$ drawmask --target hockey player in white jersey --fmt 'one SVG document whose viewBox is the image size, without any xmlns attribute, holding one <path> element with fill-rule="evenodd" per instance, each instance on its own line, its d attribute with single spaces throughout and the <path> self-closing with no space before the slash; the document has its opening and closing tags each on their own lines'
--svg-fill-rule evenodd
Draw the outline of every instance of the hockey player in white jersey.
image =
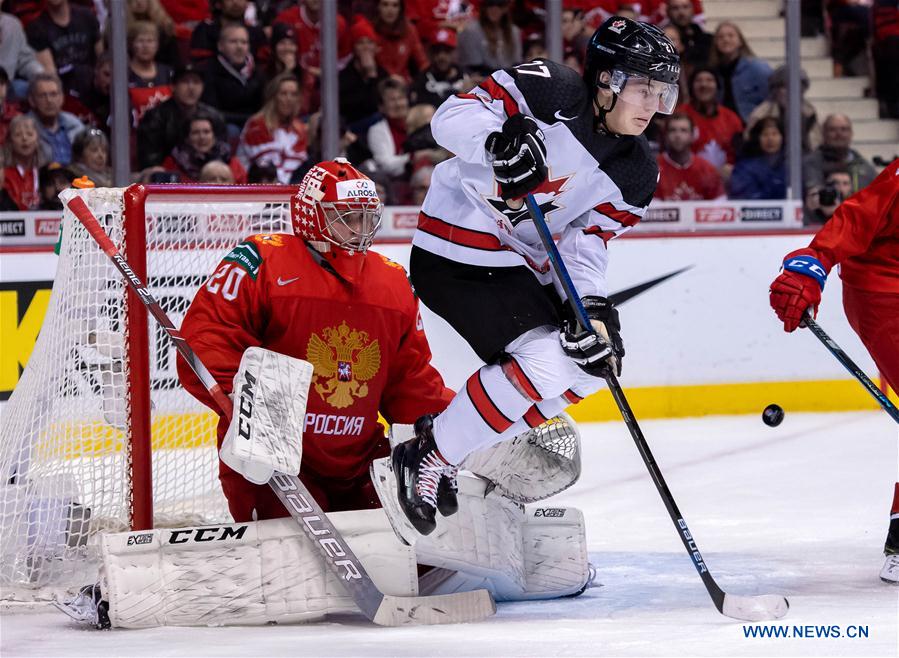
<svg viewBox="0 0 899 658">
<path fill-rule="evenodd" d="M 680 62 L 673 43 L 655 26 L 615 16 L 603 23 L 590 40 L 583 80 L 574 70 L 550 61 L 538 60 L 495 72 L 471 92 L 453 96 L 438 108 L 431 125 L 435 140 L 457 156 L 437 166 L 422 210 L 411 253 L 411 278 L 419 298 L 463 336 L 486 365 L 474 373 L 442 414 L 418 419 L 414 438 L 395 447 L 392 455 L 400 505 L 417 531 L 428 535 L 436 526 L 436 511 L 446 516 L 456 511 L 455 478 L 458 464 L 473 451 L 513 437 L 539 425 L 600 388 L 607 367 L 620 374 L 624 351 L 617 312 L 606 297 L 607 242 L 639 222 L 650 202 L 658 179 L 657 165 L 642 134 L 656 112 L 670 114 L 676 103 Z M 541 208 L 597 334 L 580 332 L 563 305 L 562 293 L 522 199 L 531 192 Z"/>
</svg>

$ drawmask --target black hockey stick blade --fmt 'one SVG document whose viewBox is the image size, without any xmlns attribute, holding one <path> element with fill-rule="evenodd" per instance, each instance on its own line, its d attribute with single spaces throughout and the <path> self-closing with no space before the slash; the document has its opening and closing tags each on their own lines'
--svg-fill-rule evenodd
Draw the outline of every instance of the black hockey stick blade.
<svg viewBox="0 0 899 658">
<path fill-rule="evenodd" d="M 800 325 L 808 327 L 811 331 L 844 367 L 871 395 L 894 421 L 899 422 L 899 409 L 892 403 L 884 392 L 880 390 L 864 372 L 815 321 L 807 311 Z"/>
</svg>

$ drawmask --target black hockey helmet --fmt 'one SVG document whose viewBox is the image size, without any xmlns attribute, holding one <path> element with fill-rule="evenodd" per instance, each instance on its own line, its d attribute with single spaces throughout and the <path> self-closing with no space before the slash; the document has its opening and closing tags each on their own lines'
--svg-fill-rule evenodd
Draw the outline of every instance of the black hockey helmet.
<svg viewBox="0 0 899 658">
<path fill-rule="evenodd" d="M 657 26 L 614 15 L 606 20 L 594 33 L 587 46 L 584 79 L 593 95 L 598 87 L 604 88 L 615 87 L 598 81 L 601 71 L 617 72 L 649 79 L 677 87 L 680 71 L 680 58 L 672 41 Z"/>
</svg>

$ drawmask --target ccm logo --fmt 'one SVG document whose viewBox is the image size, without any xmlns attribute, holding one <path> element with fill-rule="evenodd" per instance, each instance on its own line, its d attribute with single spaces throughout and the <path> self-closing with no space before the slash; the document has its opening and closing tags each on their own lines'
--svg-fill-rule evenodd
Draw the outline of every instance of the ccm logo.
<svg viewBox="0 0 899 658">
<path fill-rule="evenodd" d="M 153 537 L 153 533 L 141 533 L 143 534 L 129 535 L 127 539 L 127 546 L 139 545 L 143 545 L 152 543 Z"/>
<path fill-rule="evenodd" d="M 534 517 L 543 517 L 560 518 L 565 515 L 566 509 L 564 508 L 539 508 L 535 510 Z"/>
<path fill-rule="evenodd" d="M 229 539 L 241 539 L 244 535 L 247 529 L 247 525 L 239 526 L 216 526 L 196 528 L 191 528 L 172 531 L 169 536 L 169 543 L 176 544 L 191 542 L 199 542 L 222 541 Z"/>
<path fill-rule="evenodd" d="M 718 208 L 696 208 L 696 223 L 723 223 L 734 222 L 736 218 L 736 213 L 734 207 L 722 207 Z"/>
</svg>

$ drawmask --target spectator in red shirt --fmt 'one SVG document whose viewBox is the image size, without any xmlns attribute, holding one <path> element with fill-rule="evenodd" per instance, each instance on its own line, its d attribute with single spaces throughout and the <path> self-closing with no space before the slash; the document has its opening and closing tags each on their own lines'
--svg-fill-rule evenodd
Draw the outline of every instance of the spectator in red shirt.
<svg viewBox="0 0 899 658">
<path fill-rule="evenodd" d="M 276 166 L 279 181 L 285 184 L 289 182 L 294 171 L 308 159 L 308 137 L 307 126 L 299 118 L 302 101 L 302 91 L 298 80 L 290 74 L 282 74 L 268 83 L 265 92 L 266 101 L 261 110 L 248 119 L 240 136 L 237 154 L 246 169 L 257 163 Z"/>
<path fill-rule="evenodd" d="M 29 115 L 19 115 L 12 119 L 9 126 L 8 138 L 3 146 L 5 166 L 3 187 L 19 210 L 36 210 L 41 202 L 39 190 L 39 168 L 48 162 L 47 151 L 41 146 L 36 119 Z"/>
<path fill-rule="evenodd" d="M 390 74 L 401 77 L 407 84 L 411 82 L 412 76 L 426 69 L 429 64 L 416 28 L 406 18 L 403 0 L 378 0 L 374 25 L 379 50 L 376 56 L 378 64 Z"/>
<path fill-rule="evenodd" d="M 899 0 L 874 0 L 873 11 L 874 35 L 872 47 L 872 53 L 875 70 L 876 92 L 881 105 L 881 117 L 899 119 L 899 61 Z"/>
<path fill-rule="evenodd" d="M 725 198 L 725 192 L 722 180 L 716 169 L 701 157 L 693 154 L 694 126 L 691 117 L 684 113 L 674 113 L 668 119 L 664 135 L 664 151 L 657 157 L 660 173 L 659 183 L 654 198 L 665 201 L 679 201 L 712 200 Z"/>
<path fill-rule="evenodd" d="M 179 28 L 192 30 L 197 24 L 211 17 L 209 2 L 208 0 L 160 0 L 163 7 Z"/>
<path fill-rule="evenodd" d="M 299 64 L 304 76 L 300 83 L 308 96 L 307 103 L 308 111 L 313 112 L 320 107 L 319 77 L 321 73 L 320 28 L 321 6 L 322 0 L 298 0 L 290 7 L 282 11 L 276 16 L 275 21 L 291 25 L 295 31 L 297 37 Z M 352 53 L 352 43 L 346 20 L 338 13 L 337 20 L 337 28 L 338 68 L 344 69 Z"/>
<path fill-rule="evenodd" d="M 221 161 L 227 163 L 233 172 L 235 183 L 246 183 L 246 171 L 238 159 L 232 156 L 231 147 L 227 141 L 216 136 L 213 116 L 197 111 L 185 124 L 184 140 L 174 148 L 163 164 L 164 170 L 178 173 L 182 182 L 199 182 L 201 171 L 206 164 L 213 161 Z"/>
<path fill-rule="evenodd" d="M 714 70 L 707 67 L 700 67 L 694 70 L 689 82 L 691 100 L 679 106 L 676 111 L 688 114 L 694 122 L 696 137 L 693 146 L 693 152 L 701 156 L 718 169 L 724 180 L 728 179 L 736 158 L 737 147 L 743 127 L 743 122 L 737 114 L 720 104 L 718 100 L 719 88 L 719 80 Z"/>
</svg>

